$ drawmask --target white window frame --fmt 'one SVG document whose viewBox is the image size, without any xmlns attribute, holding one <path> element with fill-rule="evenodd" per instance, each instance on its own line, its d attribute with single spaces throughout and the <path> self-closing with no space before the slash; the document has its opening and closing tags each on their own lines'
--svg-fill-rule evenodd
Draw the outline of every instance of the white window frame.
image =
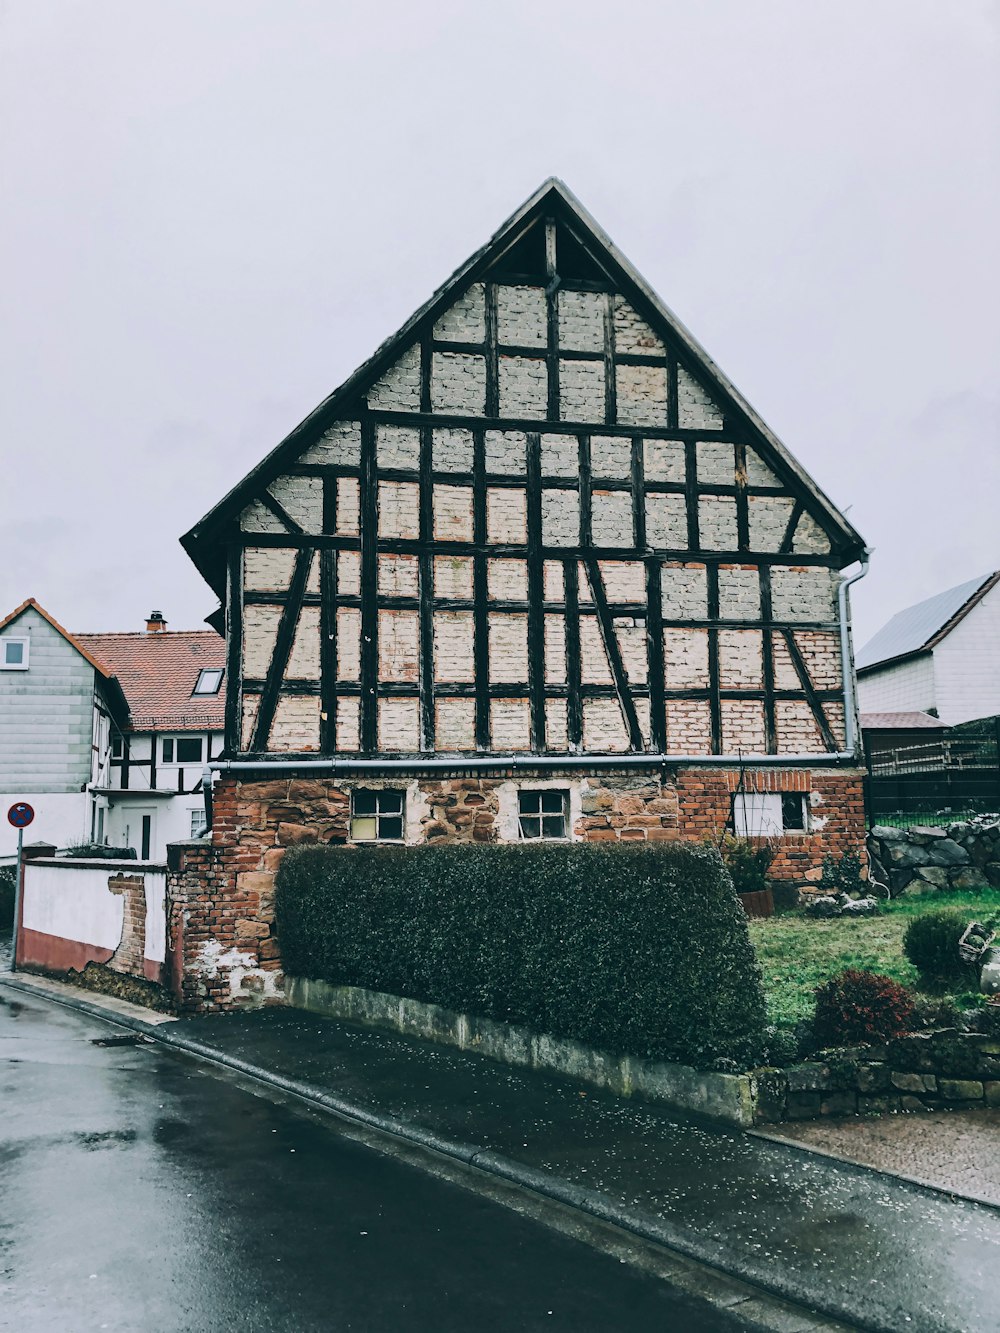
<svg viewBox="0 0 1000 1333">
<path fill-rule="evenodd" d="M 380 788 L 358 787 L 351 791 L 350 842 L 360 844 L 400 844 L 405 842 L 406 834 L 407 792 L 405 788 L 390 787 Z M 400 820 L 400 835 L 395 837 L 381 836 L 381 822 L 384 818 Z M 374 797 L 375 811 L 358 813 L 356 809 L 356 799 L 358 795 Z M 355 826 L 362 820 L 373 820 L 376 829 L 372 836 L 359 836 Z M 382 799 L 391 795 L 399 798 L 399 810 L 381 810 Z"/>
<path fill-rule="evenodd" d="M 207 827 L 207 815 L 203 806 L 194 808 L 189 811 L 190 817 L 190 837 L 195 838 L 200 837 L 205 831 Z"/>
<path fill-rule="evenodd" d="M 181 733 L 172 735 L 162 735 L 158 737 L 159 751 L 158 765 L 162 767 L 189 767 L 205 763 L 207 754 L 205 736 L 201 733 Z M 198 760 L 177 758 L 178 741 L 193 739 L 199 741 L 201 745 L 201 755 Z M 163 757 L 163 744 L 168 741 L 172 743 L 172 758 L 168 759 Z"/>
<path fill-rule="evenodd" d="M 809 794 L 803 792 L 753 793 L 736 793 L 733 800 L 733 830 L 736 836 L 745 838 L 791 836 L 809 833 Z M 782 803 L 785 798 L 792 796 L 799 798 L 802 803 L 802 828 L 786 828 L 784 824 Z"/>
<path fill-rule="evenodd" d="M 16 671 L 29 669 L 30 645 L 30 637 L 17 635 L 2 635 L 0 639 L 0 645 L 3 645 L 3 652 L 0 656 L 0 670 Z M 23 649 L 21 662 L 14 663 L 6 661 L 6 645 L 10 643 L 19 643 Z"/>
<path fill-rule="evenodd" d="M 211 697 L 217 695 L 220 691 L 224 673 L 224 668 L 201 668 L 191 696 Z M 203 679 L 209 675 L 218 677 L 213 689 L 201 688 Z"/>
<path fill-rule="evenodd" d="M 518 788 L 517 795 L 518 827 L 518 837 L 521 842 L 570 842 L 571 818 L 571 793 L 569 787 L 560 787 L 525 785 Z M 544 796 L 560 796 L 562 808 L 560 812 L 545 812 L 540 809 Z M 538 796 L 540 806 L 538 814 L 524 813 L 521 808 L 522 796 Z M 543 821 L 546 817 L 553 818 L 561 818 L 563 830 L 561 835 L 545 834 Z M 523 818 L 538 819 L 540 831 L 537 836 L 524 833 Z"/>
</svg>

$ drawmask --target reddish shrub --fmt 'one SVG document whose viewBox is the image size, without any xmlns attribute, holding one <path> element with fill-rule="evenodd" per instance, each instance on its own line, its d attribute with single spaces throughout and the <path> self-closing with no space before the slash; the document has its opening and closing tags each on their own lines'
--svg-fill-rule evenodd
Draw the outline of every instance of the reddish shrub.
<svg viewBox="0 0 1000 1333">
<path fill-rule="evenodd" d="M 914 1001 L 906 988 L 888 977 L 855 969 L 848 969 L 817 988 L 813 1025 L 813 1035 L 818 1047 L 863 1044 L 889 1040 L 911 1029 L 914 1015 Z"/>
</svg>

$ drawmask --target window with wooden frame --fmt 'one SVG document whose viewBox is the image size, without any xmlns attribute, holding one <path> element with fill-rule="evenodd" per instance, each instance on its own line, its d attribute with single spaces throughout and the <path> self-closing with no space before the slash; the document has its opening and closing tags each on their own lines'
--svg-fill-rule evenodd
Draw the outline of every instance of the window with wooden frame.
<svg viewBox="0 0 1000 1333">
<path fill-rule="evenodd" d="M 565 789 L 521 789 L 518 793 L 519 835 L 522 840 L 565 840 L 568 836 L 568 816 L 569 794 Z"/>
<path fill-rule="evenodd" d="M 404 834 L 404 814 L 405 792 L 399 789 L 356 789 L 352 794 L 351 841 L 402 842 Z"/>
<path fill-rule="evenodd" d="M 781 793 L 739 793 L 733 797 L 732 818 L 732 830 L 738 837 L 772 837 L 787 833 L 803 833 L 809 831 L 809 799 L 807 793 L 799 792 Z"/>
</svg>

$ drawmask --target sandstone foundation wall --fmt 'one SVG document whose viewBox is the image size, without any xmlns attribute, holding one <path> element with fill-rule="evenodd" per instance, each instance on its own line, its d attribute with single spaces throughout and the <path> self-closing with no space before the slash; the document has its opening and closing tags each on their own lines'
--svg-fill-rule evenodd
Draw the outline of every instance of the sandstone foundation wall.
<svg viewBox="0 0 1000 1333">
<path fill-rule="evenodd" d="M 168 879 L 169 954 L 173 989 L 183 1010 L 211 1010 L 282 1001 L 280 950 L 274 929 L 274 877 L 287 847 L 313 843 L 350 844 L 351 793 L 354 789 L 405 788 L 405 841 L 412 845 L 445 841 L 485 844 L 518 839 L 518 792 L 523 788 L 565 791 L 571 837 L 587 841 L 658 841 L 715 838 L 727 827 L 735 791 L 809 794 L 809 829 L 784 834 L 772 871 L 774 878 L 808 889 L 818 880 L 823 856 L 850 850 L 863 854 L 865 834 L 861 774 L 858 770 L 785 770 L 744 772 L 706 768 L 667 768 L 645 773 L 628 771 L 536 778 L 525 775 L 388 777 L 379 779 L 286 777 L 269 780 L 222 775 L 215 788 L 212 838 L 177 844 L 170 848 Z"/>
</svg>

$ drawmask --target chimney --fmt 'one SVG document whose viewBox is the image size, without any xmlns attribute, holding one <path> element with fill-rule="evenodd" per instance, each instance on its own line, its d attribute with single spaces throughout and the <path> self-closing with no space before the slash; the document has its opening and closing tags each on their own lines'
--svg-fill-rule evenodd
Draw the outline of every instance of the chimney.
<svg viewBox="0 0 1000 1333">
<path fill-rule="evenodd" d="M 146 624 L 146 632 L 150 634 L 161 633 L 165 631 L 167 627 L 167 623 L 159 610 L 153 610 L 147 619 Z"/>
</svg>

